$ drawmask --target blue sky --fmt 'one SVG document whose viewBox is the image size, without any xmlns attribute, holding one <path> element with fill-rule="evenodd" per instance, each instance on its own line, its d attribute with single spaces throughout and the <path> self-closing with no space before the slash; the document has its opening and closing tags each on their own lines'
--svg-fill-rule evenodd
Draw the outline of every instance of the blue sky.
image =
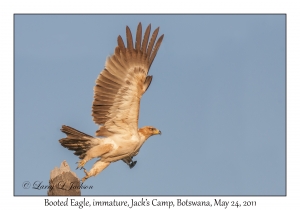
<svg viewBox="0 0 300 210">
<path fill-rule="evenodd" d="M 65 159 L 81 179 L 84 175 L 83 171 L 75 170 L 78 157 L 60 145 L 58 140 L 65 135 L 59 131 L 62 124 L 66 124 L 93 136 L 98 126 L 92 122 L 91 111 L 95 81 L 104 66 L 105 59 L 114 52 L 118 34 L 125 38 L 125 26 L 129 25 L 134 35 L 138 22 L 142 23 L 144 30 L 150 22 L 153 30 L 159 26 L 161 34 L 166 35 L 150 70 L 153 80 L 151 86 L 142 98 L 139 125 L 153 125 L 162 131 L 163 135 L 151 137 L 145 144 L 136 158 L 138 164 L 132 169 L 120 161 L 112 164 L 100 174 L 86 181 L 85 185 L 92 185 L 94 190 L 82 190 L 82 195 L 286 195 L 285 176 L 285 150 L 285 87 L 286 59 L 285 15 L 15 15 L 14 30 L 15 103 L 14 176 L 14 195 L 46 195 L 47 190 L 23 189 L 21 183 L 40 181 L 47 186 L 51 170 Z M 87 170 L 91 167 L 94 161 L 87 164 Z"/>
</svg>

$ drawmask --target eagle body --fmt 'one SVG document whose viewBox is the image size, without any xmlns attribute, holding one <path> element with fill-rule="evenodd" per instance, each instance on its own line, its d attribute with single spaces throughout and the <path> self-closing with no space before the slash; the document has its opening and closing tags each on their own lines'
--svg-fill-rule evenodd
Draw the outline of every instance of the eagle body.
<svg viewBox="0 0 300 210">
<path fill-rule="evenodd" d="M 143 37 L 141 23 L 139 23 L 137 28 L 135 44 L 134 46 L 131 32 L 127 25 L 126 30 L 127 44 L 126 48 L 121 35 L 117 40 L 118 44 L 113 55 L 107 58 L 104 68 L 97 78 L 94 90 L 94 98 L 92 108 L 92 114 L 94 122 L 100 126 L 96 133 L 100 138 L 91 136 L 75 129 L 69 126 L 63 125 L 61 129 L 67 136 L 59 141 L 62 146 L 74 151 L 74 154 L 79 156 L 80 160 L 77 167 L 83 168 L 86 162 L 94 158 L 99 158 L 92 168 L 89 172 L 84 169 L 86 176 L 82 178 L 82 183 L 91 176 L 95 176 L 107 167 L 110 163 L 122 160 L 132 168 L 136 164 L 131 159 L 138 154 L 140 149 L 147 139 L 153 135 L 161 134 L 161 131 L 151 126 L 146 126 L 138 129 L 138 122 L 141 96 L 146 92 L 150 85 L 152 80 L 152 76 L 148 75 L 149 70 L 163 39 L 162 34 L 156 42 L 156 38 L 158 34 L 159 28 L 155 29 L 150 39 L 151 24 L 146 29 Z"/>
</svg>

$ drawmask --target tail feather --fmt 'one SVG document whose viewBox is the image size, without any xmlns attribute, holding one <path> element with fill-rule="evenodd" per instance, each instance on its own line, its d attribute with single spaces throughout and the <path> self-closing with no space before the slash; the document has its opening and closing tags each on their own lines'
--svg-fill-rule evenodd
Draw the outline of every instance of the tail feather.
<svg viewBox="0 0 300 210">
<path fill-rule="evenodd" d="M 76 136 L 83 136 L 90 137 L 94 138 L 93 137 L 89 135 L 75 129 L 69 126 L 63 125 L 61 129 L 61 131 L 68 135 L 68 134 Z"/>
<path fill-rule="evenodd" d="M 80 159 L 83 159 L 85 156 L 87 151 L 92 147 L 92 143 L 93 137 L 89 135 L 79 131 L 71 127 L 65 125 L 64 124 L 60 130 L 68 136 L 65 138 L 60 139 L 59 141 L 62 146 L 69 149 L 69 150 L 73 150 L 75 155 L 79 156 Z"/>
</svg>

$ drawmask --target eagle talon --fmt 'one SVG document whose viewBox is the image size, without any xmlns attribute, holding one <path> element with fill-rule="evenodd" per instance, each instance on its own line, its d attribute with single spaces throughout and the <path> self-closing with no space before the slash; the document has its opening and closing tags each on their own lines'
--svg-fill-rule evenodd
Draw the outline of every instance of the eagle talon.
<svg viewBox="0 0 300 210">
<path fill-rule="evenodd" d="M 81 183 L 85 182 L 86 179 L 87 181 L 88 177 L 84 176 L 86 177 L 83 177 L 81 181 L 83 182 Z"/>
<path fill-rule="evenodd" d="M 82 160 L 78 162 L 77 161 L 78 165 L 76 169 L 80 168 L 80 170 L 83 168 L 86 162 L 85 160 Z"/>
<path fill-rule="evenodd" d="M 86 181 L 90 176 L 89 177 L 88 173 L 86 169 L 82 167 L 84 169 L 84 173 L 87 175 L 85 176 L 81 179 L 82 183 Z"/>
<path fill-rule="evenodd" d="M 134 161 L 129 164 L 130 169 L 131 169 L 136 165 L 137 161 Z"/>
</svg>

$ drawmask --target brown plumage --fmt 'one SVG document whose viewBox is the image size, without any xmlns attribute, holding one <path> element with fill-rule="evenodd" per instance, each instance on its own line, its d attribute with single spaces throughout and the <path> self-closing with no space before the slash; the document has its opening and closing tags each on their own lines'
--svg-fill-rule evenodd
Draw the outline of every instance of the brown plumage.
<svg viewBox="0 0 300 210">
<path fill-rule="evenodd" d="M 142 38 L 142 26 L 140 22 L 137 28 L 135 44 L 133 40 L 131 31 L 127 25 L 126 30 L 126 38 L 127 48 L 121 36 L 118 36 L 117 41 L 118 45 L 115 49 L 115 53 L 106 59 L 105 67 L 98 77 L 94 89 L 94 98 L 92 108 L 92 113 L 93 121 L 100 126 L 95 135 L 103 138 L 95 138 L 67 126 L 63 126 L 61 130 L 68 136 L 60 140 L 61 145 L 73 151 L 82 159 L 77 166 L 82 168 L 86 162 L 93 158 L 97 157 L 101 158 L 94 165 L 90 172 L 85 171 L 86 175 L 82 181 L 99 173 L 111 163 L 123 159 L 129 166 L 132 161 L 132 157 L 136 155 L 143 144 L 151 135 L 160 134 L 159 129 L 149 126 L 138 129 L 138 123 L 140 102 L 142 95 L 146 92 L 150 85 L 153 77 L 148 75 L 149 70 L 163 39 L 163 34 L 156 40 L 159 31 L 159 27 L 154 31 L 148 44 L 150 35 L 151 25 L 147 27 Z"/>
</svg>

